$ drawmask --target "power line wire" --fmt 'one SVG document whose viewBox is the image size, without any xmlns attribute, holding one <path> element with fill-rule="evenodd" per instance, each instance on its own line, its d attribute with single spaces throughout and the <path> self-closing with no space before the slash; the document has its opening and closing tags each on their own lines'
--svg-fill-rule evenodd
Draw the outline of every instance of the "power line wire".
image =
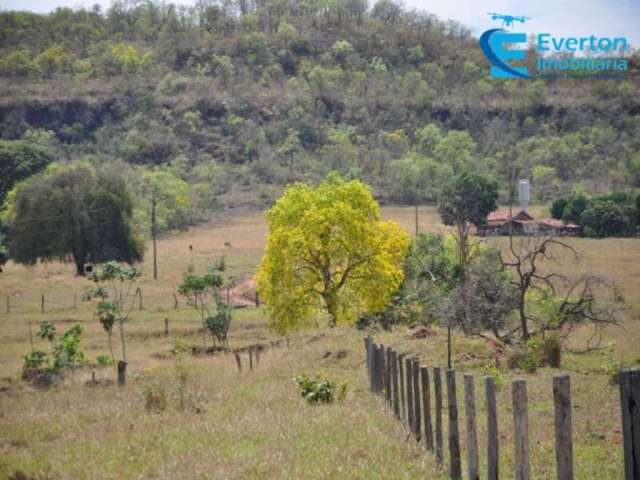
<svg viewBox="0 0 640 480">
<path fill-rule="evenodd" d="M 18 238 L 36 236 L 44 234 L 53 233 L 58 233 L 68 231 L 81 228 L 77 226 L 60 229 L 51 230 L 45 231 L 41 231 L 33 233 L 23 234 L 17 234 L 7 233 L 7 239 Z M 111 224 L 120 223 L 119 220 L 110 220 L 105 222 L 101 222 L 94 224 L 87 225 L 83 225 L 82 228 L 89 229 L 97 227 L 103 225 Z"/>
<path fill-rule="evenodd" d="M 31 223 L 36 221 L 45 219 L 54 218 L 69 217 L 69 212 L 64 214 L 47 215 L 38 217 L 32 217 L 27 219 L 10 222 L 12 224 Z M 97 209 L 91 210 L 84 212 L 89 214 L 99 212 L 105 210 L 113 208 L 111 207 L 102 207 Z"/>
</svg>

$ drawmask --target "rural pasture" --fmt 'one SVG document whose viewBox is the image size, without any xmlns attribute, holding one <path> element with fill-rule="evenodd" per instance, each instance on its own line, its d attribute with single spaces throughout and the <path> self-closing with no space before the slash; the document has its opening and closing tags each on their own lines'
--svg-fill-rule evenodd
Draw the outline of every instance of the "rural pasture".
<svg viewBox="0 0 640 480">
<path fill-rule="evenodd" d="M 263 352 L 258 366 L 238 372 L 232 355 L 171 355 L 176 346 L 200 346 L 199 318 L 181 297 L 176 309 L 173 295 L 187 265 L 203 268 L 224 254 L 228 272 L 243 280 L 254 272 L 264 246 L 266 227 L 263 213 L 251 211 L 222 216 L 209 223 L 159 240 L 159 279 L 153 282 L 150 254 L 146 256 L 142 281 L 143 310 L 134 310 L 127 328 L 129 361 L 127 386 L 120 388 L 107 384 L 114 379 L 114 368 L 95 365 L 96 356 L 107 352 L 106 336 L 93 313 L 93 306 L 78 299 L 76 309 L 60 307 L 41 313 L 41 294 L 64 306 L 91 285 L 88 280 L 74 277 L 73 265 L 51 264 L 25 268 L 9 263 L 0 277 L 0 300 L 11 297 L 11 314 L 0 309 L 0 478 L 29 479 L 212 478 L 447 478 L 447 466 L 439 466 L 423 449 L 368 390 L 362 338 L 369 333 L 379 342 L 418 356 L 425 366 L 446 366 L 446 331 L 438 328 L 428 338 L 415 338 L 411 329 L 372 332 L 343 327 L 293 333 L 288 343 Z M 568 257 L 560 260 L 563 272 L 573 277 L 587 271 L 614 280 L 622 290 L 627 305 L 619 327 L 606 330 L 604 350 L 587 353 L 564 352 L 562 370 L 571 374 L 572 390 L 575 479 L 611 479 L 623 477 L 619 396 L 604 370 L 610 365 L 631 364 L 640 358 L 640 239 L 566 239 L 580 254 L 578 260 Z M 34 331 L 42 320 L 50 320 L 61 330 L 77 321 L 84 327 L 83 346 L 91 364 L 68 375 L 62 383 L 47 391 L 36 390 L 19 379 L 23 355 L 30 351 L 29 324 Z M 525 378 L 528 382 L 532 478 L 555 478 L 552 378 L 559 371 L 543 367 L 534 375 L 505 370 L 508 379 Z M 325 373 L 331 378 L 348 384 L 346 400 L 328 405 L 309 406 L 300 397 L 292 377 L 299 373 Z M 251 307 L 235 310 L 228 341 L 232 349 L 259 343 L 268 344 L 279 337 L 268 331 L 261 310 Z M 483 366 L 492 362 L 492 352 L 487 340 L 454 335 L 454 362 L 457 372 L 474 372 L 478 388 Z M 509 382 L 498 393 L 498 409 L 501 471 L 506 479 L 513 476 L 512 418 Z M 160 413 L 146 412 L 144 391 L 162 387 L 168 392 L 167 408 Z M 413 232 L 413 208 L 383 207 L 383 217 L 394 219 Z M 434 208 L 422 207 L 420 221 L 422 231 L 445 230 Z M 478 393 L 480 452 L 484 451 L 486 422 L 483 413 L 483 397 Z M 577 331 L 569 347 L 580 349 L 590 332 Z M 88 385 L 92 370 L 96 372 L 97 384 Z M 169 318 L 169 336 L 164 335 L 164 319 Z M 484 476 L 485 456 L 481 454 L 481 471 Z M 460 421 L 461 435 L 464 439 L 464 421 Z M 505 239 L 489 239 L 498 245 Z M 34 339 L 36 348 L 45 342 Z"/>
</svg>

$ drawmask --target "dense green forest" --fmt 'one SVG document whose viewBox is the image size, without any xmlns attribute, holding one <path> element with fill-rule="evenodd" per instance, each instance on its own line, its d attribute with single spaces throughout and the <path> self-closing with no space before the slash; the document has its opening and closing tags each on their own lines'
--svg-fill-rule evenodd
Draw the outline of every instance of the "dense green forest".
<svg viewBox="0 0 640 480">
<path fill-rule="evenodd" d="M 613 189 L 631 192 L 640 185 L 640 56 L 633 52 L 627 80 L 491 80 L 488 65 L 470 31 L 462 25 L 386 0 L 368 6 L 366 0 L 222 0 L 197 2 L 193 8 L 149 1 L 114 2 L 107 11 L 60 8 L 49 14 L 0 11 L 0 202 L 17 182 L 57 161 L 81 160 L 98 165 L 119 162 L 134 191 L 149 168 L 161 169 L 188 184 L 193 222 L 220 206 L 266 206 L 291 180 L 317 181 L 332 170 L 368 183 L 383 202 L 433 202 L 447 179 L 465 166 L 498 179 L 503 203 L 518 176 L 531 178 L 535 201 L 546 202 L 576 186 L 595 195 Z M 535 70 L 531 48 L 526 61 Z"/>
</svg>

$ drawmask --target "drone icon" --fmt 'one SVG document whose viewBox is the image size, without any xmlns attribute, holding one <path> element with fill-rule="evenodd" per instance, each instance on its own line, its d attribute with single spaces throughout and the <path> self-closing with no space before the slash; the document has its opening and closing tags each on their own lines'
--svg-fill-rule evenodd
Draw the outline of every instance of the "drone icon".
<svg viewBox="0 0 640 480">
<path fill-rule="evenodd" d="M 513 27 L 514 22 L 524 23 L 525 21 L 530 19 L 530 17 L 519 16 L 505 15 L 497 13 L 487 13 L 487 15 L 491 16 L 492 20 L 502 20 L 502 26 Z"/>
</svg>

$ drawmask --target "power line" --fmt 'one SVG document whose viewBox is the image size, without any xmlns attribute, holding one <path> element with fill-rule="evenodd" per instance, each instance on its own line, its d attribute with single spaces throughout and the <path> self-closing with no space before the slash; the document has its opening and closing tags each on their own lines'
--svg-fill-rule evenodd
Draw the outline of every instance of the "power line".
<svg viewBox="0 0 640 480">
<path fill-rule="evenodd" d="M 94 224 L 70 227 L 59 229 L 45 231 L 41 231 L 33 233 L 23 234 L 14 234 L 10 233 L 6 235 L 8 239 L 27 237 L 36 236 L 44 234 L 53 233 L 57 233 L 74 230 L 79 228 L 88 229 L 94 228 L 103 225 L 111 224 L 120 223 L 119 220 L 108 220 L 110 221 L 101 222 Z"/>
<path fill-rule="evenodd" d="M 71 214 L 67 213 L 63 213 L 65 214 L 60 214 L 48 215 L 37 217 L 32 217 L 27 219 L 21 220 L 15 220 L 9 224 L 14 224 L 31 223 L 36 221 L 45 219 L 67 217 Z M 98 212 L 109 209 L 112 209 L 112 207 L 102 207 L 100 208 L 83 212 L 89 214 Z"/>
</svg>

